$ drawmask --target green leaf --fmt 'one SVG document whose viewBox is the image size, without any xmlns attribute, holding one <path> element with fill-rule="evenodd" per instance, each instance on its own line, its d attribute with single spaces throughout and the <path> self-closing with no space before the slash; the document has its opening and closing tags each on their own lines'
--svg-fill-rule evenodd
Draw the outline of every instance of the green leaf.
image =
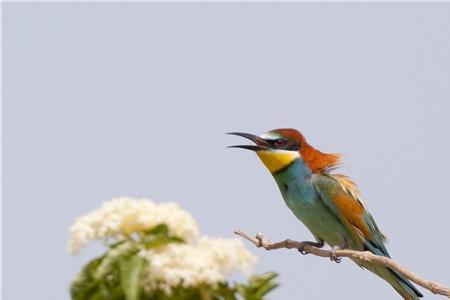
<svg viewBox="0 0 450 300">
<path fill-rule="evenodd" d="M 98 284 L 94 277 L 94 274 L 97 268 L 101 263 L 105 256 L 102 256 L 92 260 L 84 266 L 80 272 L 75 278 L 72 282 L 70 288 L 71 298 L 74 300 L 83 300 L 99 298 L 95 296 L 100 294 L 100 292 Z"/>
<path fill-rule="evenodd" d="M 147 239 L 144 243 L 145 247 L 148 249 L 153 248 L 157 248 L 172 243 L 183 243 L 184 241 L 180 238 L 176 237 L 156 236 L 151 239 Z"/>
<path fill-rule="evenodd" d="M 124 293 L 120 284 L 119 261 L 124 258 L 130 257 L 134 255 L 138 252 L 137 246 L 131 242 L 122 242 L 114 245 L 102 256 L 93 260 L 84 266 L 82 270 L 73 281 L 70 288 L 71 294 L 73 300 L 102 300 L 106 299 L 111 300 L 120 300 L 124 299 Z"/>
<path fill-rule="evenodd" d="M 278 286 L 278 284 L 272 281 L 279 275 L 273 272 L 268 272 L 261 275 L 252 276 L 247 284 L 237 284 L 236 287 L 238 293 L 246 300 L 263 300 L 267 294 Z"/>
<path fill-rule="evenodd" d="M 142 238 L 142 242 L 147 249 L 160 247 L 166 245 L 170 243 L 182 243 L 185 241 L 178 237 L 169 235 L 169 227 L 165 224 L 160 224 L 150 229 L 145 231 L 146 235 Z"/>
<path fill-rule="evenodd" d="M 94 276 L 97 281 L 104 280 L 108 274 L 112 272 L 115 267 L 114 265 L 118 263 L 121 258 L 133 254 L 137 253 L 138 249 L 136 246 L 129 242 L 125 242 L 107 251 L 107 252 L 95 271 Z"/>
<path fill-rule="evenodd" d="M 235 288 L 229 286 L 228 283 L 222 283 L 213 291 L 213 295 L 214 299 L 225 300 L 237 300 L 236 293 L 237 292 Z"/>
<path fill-rule="evenodd" d="M 264 285 L 255 292 L 255 296 L 259 299 L 260 297 L 261 299 L 266 295 L 271 292 L 271 291 L 279 286 L 279 284 L 275 283 L 268 283 Z"/>
<path fill-rule="evenodd" d="M 146 265 L 146 260 L 142 257 L 136 255 L 132 255 L 127 257 L 121 257 L 119 261 L 120 271 L 120 279 L 123 292 L 126 300 L 138 300 L 142 286 L 142 278 L 144 269 Z"/>
<path fill-rule="evenodd" d="M 275 272 L 267 272 L 260 275 L 253 276 L 252 278 L 257 281 L 268 281 L 272 280 L 278 276 L 279 275 Z"/>
<path fill-rule="evenodd" d="M 150 229 L 143 231 L 147 234 L 154 235 L 163 235 L 168 236 L 169 232 L 169 229 L 167 225 L 163 223 L 162 223 Z"/>
</svg>

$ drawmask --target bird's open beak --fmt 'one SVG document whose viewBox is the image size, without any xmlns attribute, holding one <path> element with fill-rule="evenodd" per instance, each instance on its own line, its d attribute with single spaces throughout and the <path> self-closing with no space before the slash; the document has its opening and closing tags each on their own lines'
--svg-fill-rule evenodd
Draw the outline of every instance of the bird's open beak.
<svg viewBox="0 0 450 300">
<path fill-rule="evenodd" d="M 240 145 L 228 146 L 228 148 L 240 148 L 254 151 L 267 150 L 269 149 L 270 144 L 260 137 L 252 134 L 247 133 L 233 132 L 232 132 L 227 133 L 227 134 L 240 136 L 252 141 L 257 145 Z"/>
</svg>

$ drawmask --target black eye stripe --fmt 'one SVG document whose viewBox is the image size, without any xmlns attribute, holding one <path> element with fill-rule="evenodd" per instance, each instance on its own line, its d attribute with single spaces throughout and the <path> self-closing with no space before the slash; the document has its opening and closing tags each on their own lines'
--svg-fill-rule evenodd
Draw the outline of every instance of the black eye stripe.
<svg viewBox="0 0 450 300">
<path fill-rule="evenodd" d="M 296 141 L 283 139 L 281 138 L 277 138 L 279 139 L 274 139 L 266 140 L 271 146 L 274 149 L 281 149 L 286 150 L 297 151 L 300 149 L 300 145 Z"/>
</svg>

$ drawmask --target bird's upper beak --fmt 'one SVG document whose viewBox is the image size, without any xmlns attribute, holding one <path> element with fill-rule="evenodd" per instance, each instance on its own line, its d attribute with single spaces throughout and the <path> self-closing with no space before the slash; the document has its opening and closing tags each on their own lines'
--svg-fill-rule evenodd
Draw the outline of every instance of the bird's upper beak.
<svg viewBox="0 0 450 300">
<path fill-rule="evenodd" d="M 252 134 L 247 133 L 233 132 L 231 132 L 227 133 L 227 134 L 240 136 L 252 141 L 257 145 L 237 145 L 227 147 L 229 148 L 241 148 L 254 151 L 267 150 L 271 149 L 269 148 L 270 144 L 266 141 L 260 137 Z"/>
</svg>

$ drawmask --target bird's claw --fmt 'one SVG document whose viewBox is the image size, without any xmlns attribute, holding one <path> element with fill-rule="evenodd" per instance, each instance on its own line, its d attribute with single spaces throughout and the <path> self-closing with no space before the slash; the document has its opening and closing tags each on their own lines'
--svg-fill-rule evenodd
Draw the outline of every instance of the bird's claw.
<svg viewBox="0 0 450 300">
<path fill-rule="evenodd" d="M 341 257 L 339 257 L 336 255 L 336 251 L 342 248 L 338 247 L 340 246 L 336 246 L 332 247 L 332 248 L 330 252 L 330 260 L 336 262 L 336 263 L 340 263 L 341 261 Z"/>
<path fill-rule="evenodd" d="M 304 249 L 306 246 L 310 246 L 318 248 L 322 248 L 324 246 L 324 242 L 321 240 L 317 242 L 305 241 L 301 242 L 299 247 L 296 249 L 303 255 L 309 254 L 309 252 Z"/>
<path fill-rule="evenodd" d="M 302 255 L 306 255 L 310 253 L 303 249 L 305 248 L 302 247 L 300 248 L 298 248 L 298 250 Z"/>
<path fill-rule="evenodd" d="M 336 263 L 340 263 L 341 261 L 341 257 L 339 257 L 335 255 L 333 256 L 334 255 L 330 255 L 330 260 L 336 262 Z"/>
</svg>

